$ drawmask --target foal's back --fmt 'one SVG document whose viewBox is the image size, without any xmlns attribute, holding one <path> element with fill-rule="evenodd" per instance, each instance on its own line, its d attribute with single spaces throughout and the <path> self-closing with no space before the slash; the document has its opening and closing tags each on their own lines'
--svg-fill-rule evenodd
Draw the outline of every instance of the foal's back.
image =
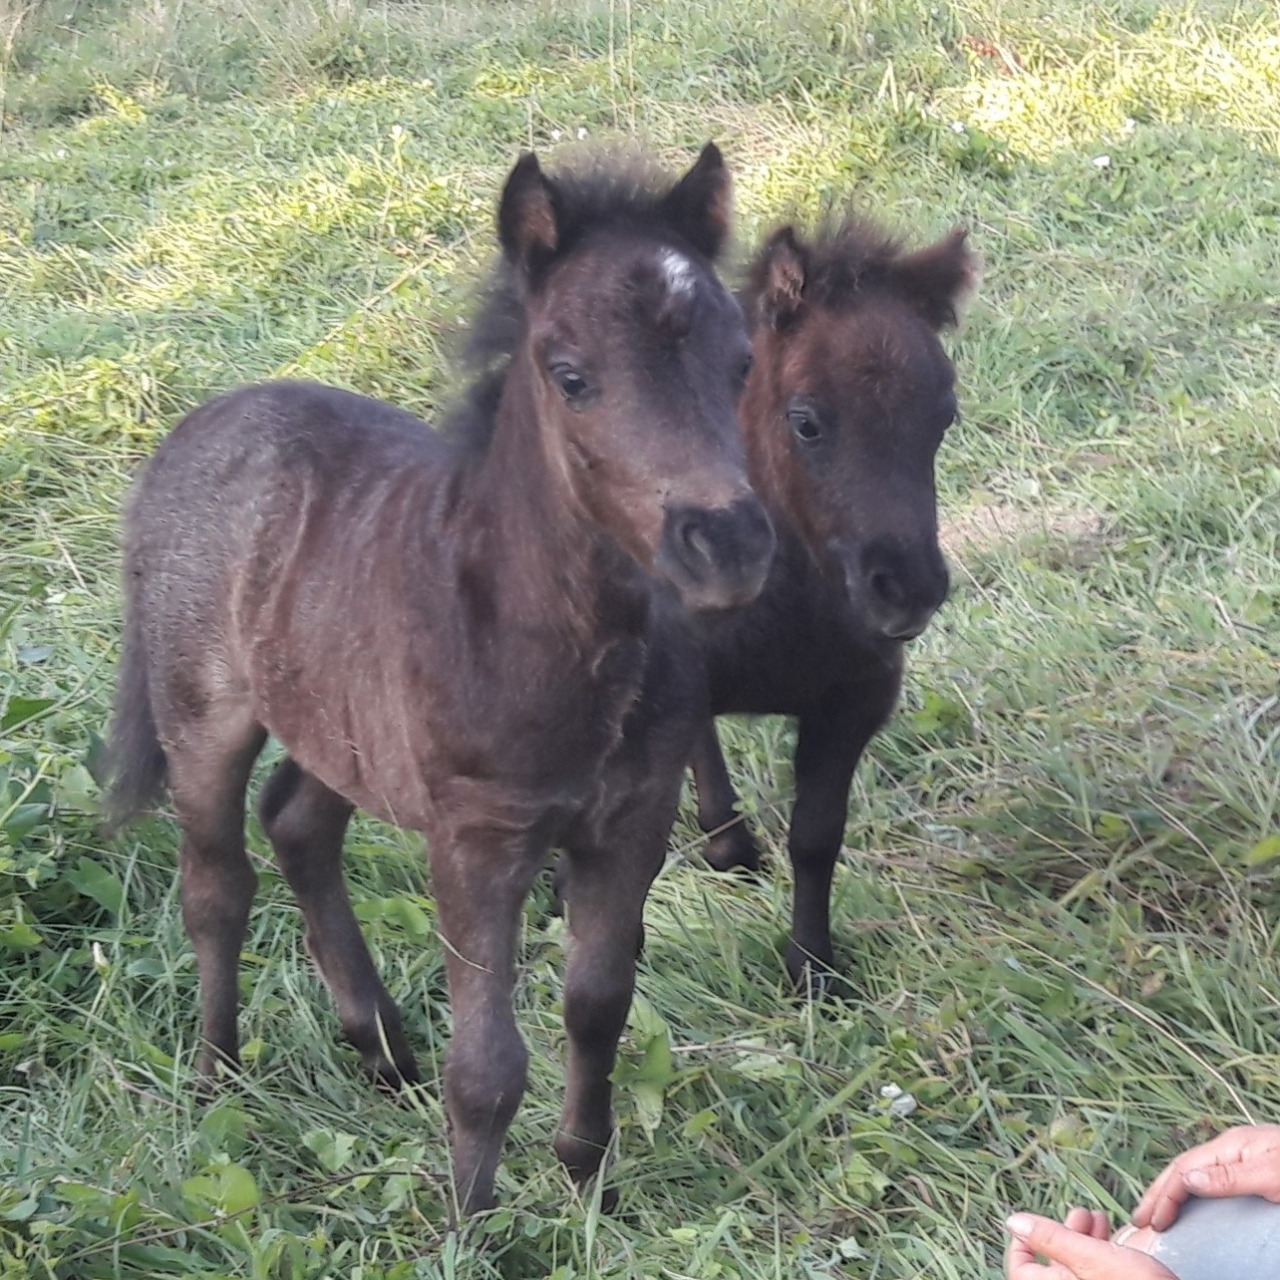
<svg viewBox="0 0 1280 1280">
<path fill-rule="evenodd" d="M 372 811 L 407 822 L 421 817 L 420 779 L 394 765 L 409 727 L 404 691 L 414 650 L 429 644 L 443 610 L 430 608 L 443 575 L 447 496 L 460 464 L 455 452 L 419 418 L 380 402 L 331 387 L 285 382 L 244 388 L 202 406 L 183 420 L 161 446 L 138 485 L 127 526 L 126 552 L 131 612 L 143 620 L 152 668 L 152 703 L 162 741 L 185 733 L 192 713 L 255 723 L 290 743 L 296 757 L 339 789 L 355 788 Z M 375 791 L 360 781 L 383 764 Z"/>
</svg>

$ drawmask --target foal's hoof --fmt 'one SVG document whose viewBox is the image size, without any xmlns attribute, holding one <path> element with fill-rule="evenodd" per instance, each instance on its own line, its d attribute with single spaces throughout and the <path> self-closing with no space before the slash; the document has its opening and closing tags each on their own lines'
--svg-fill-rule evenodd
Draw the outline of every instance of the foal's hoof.
<svg viewBox="0 0 1280 1280">
<path fill-rule="evenodd" d="M 760 852 L 744 821 L 738 821 L 709 837 L 702 856 L 713 869 L 723 872 L 738 870 L 752 875 L 760 868 Z"/>
<path fill-rule="evenodd" d="M 833 963 L 805 952 L 789 942 L 786 957 L 786 966 L 795 991 L 799 998 L 812 1003 L 849 1000 L 854 993 L 849 984 L 835 969 Z"/>
<path fill-rule="evenodd" d="M 194 1090 L 197 1101 L 202 1104 L 208 1104 L 214 1101 L 225 1083 L 238 1079 L 243 1072 L 238 1055 L 228 1055 L 211 1049 L 202 1052 L 197 1064 Z"/>
<path fill-rule="evenodd" d="M 363 1065 L 378 1091 L 405 1101 L 406 1096 L 422 1087 L 421 1077 L 415 1062 L 412 1058 L 399 1066 L 382 1053 L 363 1057 Z"/>
<path fill-rule="evenodd" d="M 620 1201 L 620 1193 L 615 1186 L 606 1184 L 599 1189 L 600 1213 L 607 1215 L 615 1215 Z M 584 1207 L 589 1207 L 595 1193 L 595 1179 L 605 1177 L 603 1170 L 584 1178 L 574 1178 L 575 1187 Z"/>
<path fill-rule="evenodd" d="M 553 1145 L 557 1156 L 569 1174 L 579 1195 L 585 1203 L 589 1203 L 594 1192 L 597 1179 L 604 1179 L 603 1159 L 606 1144 L 592 1142 L 564 1132 L 557 1135 Z M 617 1206 L 620 1195 L 614 1186 L 602 1185 L 599 1193 L 602 1213 L 612 1214 Z"/>
</svg>

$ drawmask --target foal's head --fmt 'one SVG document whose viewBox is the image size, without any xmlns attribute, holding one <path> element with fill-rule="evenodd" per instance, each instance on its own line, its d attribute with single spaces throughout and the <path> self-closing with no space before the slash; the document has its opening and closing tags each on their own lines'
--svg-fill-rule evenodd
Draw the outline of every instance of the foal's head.
<svg viewBox="0 0 1280 1280">
<path fill-rule="evenodd" d="M 753 266 L 747 298 L 754 322 L 754 363 L 742 409 L 755 485 L 820 561 L 842 573 L 854 613 L 875 635 L 904 640 L 920 634 L 948 591 L 948 573 L 937 540 L 934 456 L 956 413 L 953 369 L 937 334 L 955 321 L 958 302 L 976 283 L 977 265 L 960 231 L 917 253 L 904 254 L 896 243 L 852 220 L 805 242 L 788 226 L 772 235 Z"/>
<path fill-rule="evenodd" d="M 775 546 L 772 527 L 749 486 L 735 411 L 751 357 L 741 309 L 716 279 L 711 264 L 728 234 L 731 182 L 717 148 L 709 144 L 695 165 L 675 184 L 617 166 L 548 177 L 531 154 L 521 159 L 509 177 L 500 203 L 499 226 L 514 329 L 510 369 L 531 399 L 543 452 L 567 500 L 650 570 L 668 579 L 695 609 L 743 604 L 759 593 Z"/>
</svg>

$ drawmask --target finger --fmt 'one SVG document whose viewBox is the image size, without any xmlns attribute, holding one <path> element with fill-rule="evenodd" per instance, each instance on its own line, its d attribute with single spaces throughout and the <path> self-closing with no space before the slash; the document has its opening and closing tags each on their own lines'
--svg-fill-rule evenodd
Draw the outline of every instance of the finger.
<svg viewBox="0 0 1280 1280">
<path fill-rule="evenodd" d="M 1035 1252 L 1029 1245 L 1015 1237 L 1012 1241 L 1006 1255 L 1006 1280 L 1080 1280 L 1071 1271 L 1057 1263 L 1040 1264 L 1036 1259 Z"/>
<path fill-rule="evenodd" d="M 1133 1225 L 1141 1228 L 1149 1226 L 1158 1231 L 1167 1230 L 1176 1220 L 1181 1209 L 1191 1194 L 1183 1179 L 1185 1166 L 1182 1162 L 1188 1157 L 1180 1157 L 1160 1175 L 1143 1196 L 1131 1218 Z"/>
<path fill-rule="evenodd" d="M 1237 1157 L 1240 1149 L 1248 1139 L 1244 1136 L 1249 1130 L 1233 1128 L 1180 1154 L 1159 1173 L 1141 1198 L 1131 1218 L 1135 1226 L 1153 1225 L 1159 1230 L 1165 1230 L 1176 1218 L 1177 1212 L 1188 1197 L 1182 1178 L 1186 1171 L 1192 1168 L 1212 1163 L 1221 1163 Z M 1161 1212 L 1162 1222 L 1153 1220 L 1158 1208 Z"/>
<path fill-rule="evenodd" d="M 1140 1227 L 1154 1225 L 1153 1221 L 1157 1208 L 1164 1206 L 1169 1194 L 1170 1188 L 1181 1185 L 1182 1161 L 1185 1157 L 1180 1157 L 1164 1169 L 1150 1185 L 1141 1198 L 1131 1217 L 1131 1223 Z M 1182 1200 L 1173 1205 L 1173 1215 L 1159 1229 L 1164 1229 L 1175 1219 Z"/>
<path fill-rule="evenodd" d="M 1204 1198 L 1225 1198 L 1255 1194 L 1274 1203 L 1280 1203 L 1280 1161 L 1270 1154 L 1240 1162 L 1196 1164 L 1193 1152 L 1176 1161 L 1168 1177 L 1150 1191 L 1133 1215 L 1133 1225 L 1164 1231 L 1173 1225 L 1186 1202 L 1193 1196 Z"/>
<path fill-rule="evenodd" d="M 1065 1217 L 1064 1224 L 1068 1230 L 1087 1235 L 1092 1234 L 1093 1222 L 1093 1213 L 1089 1209 L 1074 1206 Z"/>
<path fill-rule="evenodd" d="M 1039 1215 L 1017 1213 L 1006 1222 L 1007 1229 L 1032 1252 L 1045 1255 L 1052 1261 L 1062 1263 L 1076 1271 L 1097 1261 L 1100 1250 L 1108 1250 L 1110 1246 Z"/>
<path fill-rule="evenodd" d="M 1191 1169 L 1253 1161 L 1260 1156 L 1266 1162 L 1273 1153 L 1280 1152 L 1280 1125 L 1256 1126 L 1237 1126 L 1183 1153 L 1163 1169 L 1141 1198 L 1130 1220 L 1137 1226 L 1165 1230 L 1175 1221 L 1190 1192 L 1183 1178 Z"/>
<path fill-rule="evenodd" d="M 1135 1218 L 1134 1225 L 1141 1227 L 1145 1225 L 1158 1232 L 1168 1230 L 1176 1221 L 1183 1207 L 1191 1197 L 1191 1192 L 1179 1178 L 1170 1181 L 1160 1196 L 1151 1207 L 1145 1224 Z"/>
<path fill-rule="evenodd" d="M 1107 1214 L 1100 1210 L 1094 1210 L 1091 1215 L 1092 1221 L 1089 1233 L 1096 1239 L 1105 1240 L 1110 1237 L 1110 1226 Z"/>
<path fill-rule="evenodd" d="M 1249 1159 L 1240 1163 L 1228 1164 L 1214 1164 L 1188 1170 L 1183 1177 L 1183 1183 L 1197 1197 L 1218 1198 L 1253 1195 L 1262 1197 L 1273 1202 L 1280 1202 L 1280 1160 L 1268 1155 L 1260 1159 Z"/>
<path fill-rule="evenodd" d="M 1007 1228 L 1034 1253 L 1042 1254 L 1065 1268 L 1073 1280 L 1166 1280 L 1170 1273 L 1154 1261 L 1134 1252 L 1116 1248 L 1107 1241 L 1080 1234 L 1046 1218 L 1020 1213 L 1009 1218 Z M 1025 1277 L 1012 1272 L 1013 1280 L 1032 1280 L 1035 1272 L 1026 1272 Z"/>
</svg>

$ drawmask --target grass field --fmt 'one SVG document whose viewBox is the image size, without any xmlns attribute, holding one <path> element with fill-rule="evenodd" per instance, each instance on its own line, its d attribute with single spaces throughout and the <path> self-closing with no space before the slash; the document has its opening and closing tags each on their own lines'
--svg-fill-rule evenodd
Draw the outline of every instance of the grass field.
<svg viewBox="0 0 1280 1280">
<path fill-rule="evenodd" d="M 1025 0 L 488 0 L 477 4 L 293 0 L 0 0 L 0 1277 L 633 1278 L 979 1277 L 995 1275 L 1004 1213 L 1086 1202 L 1120 1212 L 1177 1146 L 1240 1119 L 1280 1115 L 1280 82 L 1280 24 L 1274 6 Z M 244 960 L 246 1079 L 206 1109 L 191 1099 L 196 976 L 175 903 L 175 826 L 157 817 L 108 845 L 95 835 L 96 767 L 119 634 L 117 516 L 128 476 L 178 415 L 218 388 L 277 373 L 323 378 L 434 414 L 448 398 L 448 347 L 490 246 L 495 189 L 519 148 L 634 133 L 676 165 L 714 135 L 736 168 L 743 249 L 775 219 L 851 196 L 918 240 L 967 224 L 986 259 L 986 281 L 953 347 L 964 409 L 939 462 L 957 590 L 912 659 L 904 707 L 860 769 L 837 896 L 838 943 L 855 995 L 821 1010 L 798 1006 L 783 989 L 786 858 L 758 885 L 729 882 L 699 865 L 697 831 L 686 809 L 653 897 L 638 1000 L 618 1071 L 620 1216 L 575 1200 L 548 1149 L 560 1095 L 562 925 L 530 903 L 517 1004 L 534 1065 L 498 1185 L 504 1207 L 457 1238 L 446 1227 L 447 1154 L 438 1102 L 402 1109 L 366 1087 L 307 960 L 289 892 L 267 863 Z M 442 963 L 416 840 L 367 821 L 351 838 L 348 870 L 372 946 L 429 1070 L 448 1035 Z M 766 721 L 727 732 L 751 819 L 779 856 L 790 788 L 788 728 Z M 910 1117 L 888 1111 L 888 1084 L 919 1100 Z"/>
</svg>

